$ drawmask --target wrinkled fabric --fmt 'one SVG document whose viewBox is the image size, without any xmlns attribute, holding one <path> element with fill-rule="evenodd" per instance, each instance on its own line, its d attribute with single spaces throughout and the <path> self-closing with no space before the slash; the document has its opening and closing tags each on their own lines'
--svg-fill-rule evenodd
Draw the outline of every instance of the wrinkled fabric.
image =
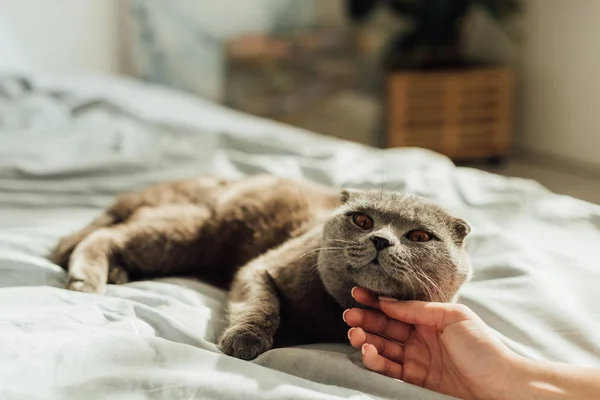
<svg viewBox="0 0 600 400">
<path fill-rule="evenodd" d="M 364 399 L 368 398 L 439 399 L 447 397 L 366 371 L 360 362 L 360 353 L 347 345 L 314 345 L 268 351 L 251 363 L 224 356 L 214 343 L 225 325 L 224 313 L 225 293 L 202 283 L 177 278 L 110 286 L 106 297 L 63 290 L 66 273 L 44 258 L 60 237 L 88 223 L 119 193 L 163 180 L 212 173 L 230 177 L 261 173 L 308 179 L 341 187 L 395 190 L 427 196 L 469 222 L 474 230 L 467 243 L 475 271 L 474 279 L 461 290 L 460 301 L 478 313 L 510 348 L 534 358 L 600 366 L 600 293 L 596 287 L 600 279 L 600 207 L 551 193 L 535 182 L 504 177 L 475 170 L 455 167 L 447 158 L 421 149 L 378 150 L 326 137 L 239 113 L 176 91 L 121 78 L 87 76 L 21 78 L 0 79 L 0 340 L 0 399 L 167 399 L 186 398 L 209 399 Z"/>
</svg>

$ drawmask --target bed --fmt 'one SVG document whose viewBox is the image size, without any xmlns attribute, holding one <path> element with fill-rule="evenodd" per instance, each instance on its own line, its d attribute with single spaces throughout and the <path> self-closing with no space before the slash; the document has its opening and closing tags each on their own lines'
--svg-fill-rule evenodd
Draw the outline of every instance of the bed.
<svg viewBox="0 0 600 400">
<path fill-rule="evenodd" d="M 65 291 L 65 272 L 44 258 L 59 237 L 90 222 L 121 191 L 139 188 L 161 180 L 211 173 L 232 177 L 265 172 L 295 178 L 302 177 L 330 185 L 403 191 L 431 198 L 469 221 L 474 228 L 467 245 L 475 270 L 474 279 L 463 288 L 459 301 L 474 309 L 513 350 L 530 357 L 600 367 L 600 207 L 576 199 L 553 194 L 535 182 L 504 177 L 471 169 L 457 168 L 445 157 L 420 149 L 380 150 L 330 138 L 233 111 L 184 93 L 128 79 L 98 75 L 51 76 L 6 69 L 0 76 L 0 361 L 0 399 L 257 399 L 441 399 L 447 397 L 364 370 L 359 353 L 347 345 L 315 345 L 269 351 L 250 363 L 224 356 L 214 343 L 224 326 L 224 292 L 199 282 L 177 278 L 110 286 L 106 297 Z"/>
</svg>

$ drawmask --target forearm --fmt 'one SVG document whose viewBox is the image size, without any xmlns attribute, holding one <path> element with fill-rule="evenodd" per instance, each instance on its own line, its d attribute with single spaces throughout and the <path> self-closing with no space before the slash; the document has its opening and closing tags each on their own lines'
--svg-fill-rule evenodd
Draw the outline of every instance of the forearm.
<svg viewBox="0 0 600 400">
<path fill-rule="evenodd" d="M 600 398 L 600 369 L 575 366 L 561 363 L 537 361 L 521 358 L 518 362 L 518 367 L 514 369 L 514 384 L 508 383 L 512 388 L 508 387 L 503 398 L 514 400 L 524 399 L 531 400 L 575 399 L 580 400 Z"/>
<path fill-rule="evenodd" d="M 230 291 L 229 312 L 229 325 L 220 338 L 220 345 L 224 353 L 235 357 L 248 360 L 253 359 L 272 347 L 275 333 L 279 325 L 280 318 L 279 313 L 279 301 L 276 291 L 266 270 L 262 268 L 248 268 L 244 267 L 236 277 Z"/>
<path fill-rule="evenodd" d="M 279 324 L 279 300 L 270 278 L 265 269 L 258 269 L 250 268 L 240 272 L 234 281 L 230 291 L 229 308 L 229 319 L 230 325 L 249 324 L 253 324 L 260 325 L 265 334 L 273 335 Z"/>
</svg>

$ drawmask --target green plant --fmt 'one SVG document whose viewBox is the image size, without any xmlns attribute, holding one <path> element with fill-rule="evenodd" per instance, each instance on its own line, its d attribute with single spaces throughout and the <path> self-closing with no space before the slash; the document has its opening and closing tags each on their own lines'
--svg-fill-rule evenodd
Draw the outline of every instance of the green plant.
<svg viewBox="0 0 600 400">
<path fill-rule="evenodd" d="M 460 52 L 463 35 L 463 29 L 464 21 L 474 7 L 480 7 L 510 35 L 514 37 L 513 33 L 506 24 L 514 15 L 521 11 L 522 5 L 519 0 L 348 0 L 348 11 L 351 18 L 358 23 L 365 20 L 380 3 L 385 3 L 396 13 L 408 19 L 411 23 L 410 29 L 392 40 L 385 62 L 387 68 L 445 68 L 464 65 L 466 61 Z"/>
</svg>

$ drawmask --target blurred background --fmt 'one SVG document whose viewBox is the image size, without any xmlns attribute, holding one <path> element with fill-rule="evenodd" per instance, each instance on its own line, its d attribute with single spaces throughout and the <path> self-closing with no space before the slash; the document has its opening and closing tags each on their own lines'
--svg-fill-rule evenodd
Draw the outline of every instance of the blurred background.
<svg viewBox="0 0 600 400">
<path fill-rule="evenodd" d="M 600 0 L 378 0 L 93 0 L 0 0 L 0 16 L 21 45 L 18 51 L 32 68 L 51 73 L 94 73 L 127 75 L 158 84 L 171 86 L 248 113 L 259 115 L 321 133 L 378 147 L 421 146 L 447 155 L 457 163 L 508 175 L 535 179 L 554 191 L 600 204 L 600 80 L 596 76 L 600 66 Z"/>
</svg>

